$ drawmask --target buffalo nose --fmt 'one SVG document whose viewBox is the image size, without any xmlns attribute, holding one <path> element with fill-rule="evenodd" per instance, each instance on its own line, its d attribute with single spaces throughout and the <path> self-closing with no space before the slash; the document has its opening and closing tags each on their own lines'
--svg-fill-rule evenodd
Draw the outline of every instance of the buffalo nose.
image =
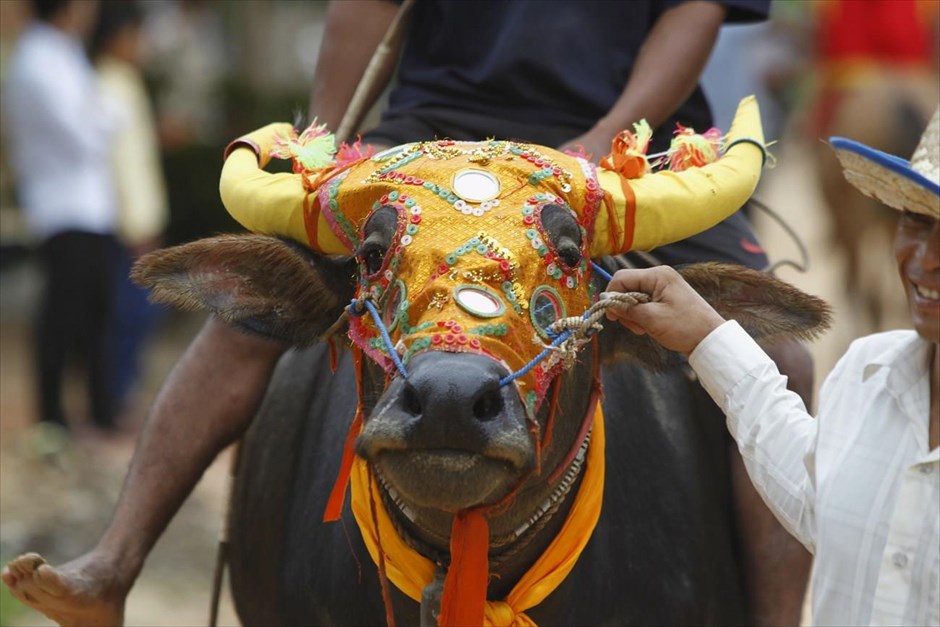
<svg viewBox="0 0 940 627">
<path fill-rule="evenodd" d="M 409 375 L 403 389 L 402 407 L 409 415 L 426 420 L 442 418 L 488 422 L 498 418 L 504 411 L 503 390 L 498 382 L 506 374 L 498 362 L 479 355 L 437 352 L 432 352 L 417 356 L 411 363 Z"/>
</svg>

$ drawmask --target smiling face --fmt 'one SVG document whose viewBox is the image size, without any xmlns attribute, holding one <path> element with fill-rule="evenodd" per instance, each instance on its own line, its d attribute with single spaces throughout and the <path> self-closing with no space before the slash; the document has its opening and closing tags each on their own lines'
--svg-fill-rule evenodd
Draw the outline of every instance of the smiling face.
<svg viewBox="0 0 940 627">
<path fill-rule="evenodd" d="M 919 213 L 903 212 L 897 229 L 894 247 L 899 273 L 907 295 L 914 328 L 925 339 L 935 344 L 940 344 L 940 220 Z"/>
</svg>

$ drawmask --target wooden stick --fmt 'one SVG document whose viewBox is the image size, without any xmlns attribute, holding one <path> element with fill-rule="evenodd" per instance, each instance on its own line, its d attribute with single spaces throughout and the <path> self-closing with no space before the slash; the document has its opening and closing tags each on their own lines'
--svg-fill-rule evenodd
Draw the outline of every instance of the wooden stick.
<svg viewBox="0 0 940 627">
<path fill-rule="evenodd" d="M 225 568 L 227 564 L 233 512 L 233 504 L 235 496 L 237 475 L 241 449 L 242 440 L 238 440 L 233 446 L 231 463 L 229 471 L 229 488 L 223 527 L 220 533 L 216 563 L 213 578 L 212 594 L 210 604 L 209 627 L 216 627 L 218 618 L 218 612 Z"/>
<path fill-rule="evenodd" d="M 415 0 L 404 0 L 367 66 L 338 128 L 336 137 L 343 142 L 360 123 L 367 98 L 381 75 L 382 69 L 393 49 L 392 44 L 401 33 L 405 17 Z M 241 440 L 235 446 L 230 474 L 230 488 L 223 529 L 219 542 L 210 606 L 209 627 L 217 627 L 218 611 L 225 568 L 227 563 L 232 513 Z M 347 315 L 342 315 L 324 336 L 329 337 L 346 321 Z"/>
</svg>

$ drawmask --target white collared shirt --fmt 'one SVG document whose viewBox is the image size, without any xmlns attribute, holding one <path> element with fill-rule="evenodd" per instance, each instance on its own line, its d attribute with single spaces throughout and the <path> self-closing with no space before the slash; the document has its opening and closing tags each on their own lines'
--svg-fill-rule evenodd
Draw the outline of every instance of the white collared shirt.
<svg viewBox="0 0 940 627">
<path fill-rule="evenodd" d="M 929 450 L 929 363 L 933 346 L 911 331 L 892 331 L 855 340 L 821 388 L 818 419 L 811 418 L 797 395 L 786 390 L 786 378 L 779 374 L 775 365 L 738 324 L 732 320 L 712 332 L 689 357 L 706 390 L 727 415 L 728 428 L 736 440 L 753 483 L 785 527 L 815 555 L 812 584 L 813 623 L 825 625 L 940 625 L 940 449 Z"/>
<path fill-rule="evenodd" d="M 110 169 L 109 150 L 116 123 L 113 113 L 100 97 L 93 69 L 84 52 L 79 41 L 46 24 L 38 22 L 29 27 L 18 42 L 12 56 L 3 88 L 3 132 L 16 180 L 18 195 L 28 226 L 37 237 L 44 238 L 69 229 L 101 233 L 114 232 L 117 215 L 116 193 Z"/>
</svg>

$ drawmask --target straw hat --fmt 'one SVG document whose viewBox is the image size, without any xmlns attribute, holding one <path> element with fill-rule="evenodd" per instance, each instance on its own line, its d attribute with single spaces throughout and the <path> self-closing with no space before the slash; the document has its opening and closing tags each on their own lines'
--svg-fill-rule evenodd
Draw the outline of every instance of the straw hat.
<svg viewBox="0 0 940 627">
<path fill-rule="evenodd" d="M 911 211 L 940 219 L 940 107 L 934 114 L 910 162 L 851 140 L 840 137 L 832 137 L 829 141 L 842 165 L 845 178 L 863 193 L 895 209 Z"/>
</svg>

